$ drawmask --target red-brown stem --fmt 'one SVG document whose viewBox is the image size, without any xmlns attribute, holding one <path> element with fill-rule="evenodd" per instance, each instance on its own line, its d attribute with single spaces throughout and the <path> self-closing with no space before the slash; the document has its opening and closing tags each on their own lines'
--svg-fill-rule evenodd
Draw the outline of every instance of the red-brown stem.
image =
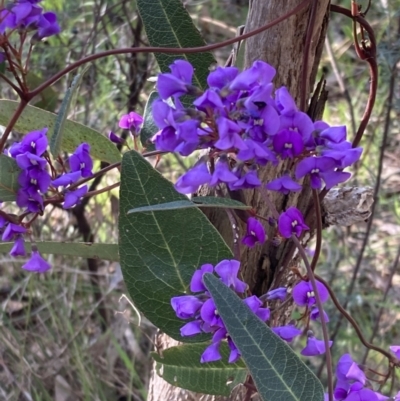
<svg viewBox="0 0 400 401">
<path fill-rule="evenodd" d="M 180 48 L 158 47 L 137 47 L 118 49 L 113 49 L 88 56 L 68 66 L 40 85 L 32 91 L 27 93 L 26 96 L 27 100 L 29 101 L 43 90 L 54 83 L 68 73 L 86 63 L 94 61 L 101 58 L 119 54 L 140 53 L 138 52 L 147 53 L 183 54 L 206 52 L 230 45 L 258 34 L 278 24 L 293 15 L 299 12 L 309 4 L 311 0 L 303 0 L 300 4 L 287 13 L 282 16 L 259 28 L 253 30 L 247 33 L 225 41 L 215 44 L 191 48 Z"/>
<path fill-rule="evenodd" d="M 2 153 L 5 146 L 5 144 L 10 133 L 11 133 L 12 129 L 20 116 L 22 113 L 28 102 L 24 99 L 22 97 L 18 106 L 10 120 L 0 140 L 0 153 Z"/>
<path fill-rule="evenodd" d="M 308 97 L 309 87 L 309 80 L 307 79 L 308 75 L 308 70 L 310 51 L 316 17 L 316 11 L 318 3 L 318 0 L 313 0 L 310 11 L 309 19 L 307 28 L 305 44 L 303 54 L 302 72 L 301 79 L 300 111 L 306 111 L 306 105 Z"/>
<path fill-rule="evenodd" d="M 361 329 L 353 318 L 341 305 L 337 299 L 335 294 L 326 281 L 315 274 L 315 278 L 323 284 L 327 289 L 334 304 L 339 311 L 349 322 L 355 330 L 360 340 L 364 346 L 372 350 L 379 352 L 383 355 L 389 359 L 389 362 L 395 363 L 397 359 L 385 350 L 368 342 L 363 335 Z"/>
<path fill-rule="evenodd" d="M 321 249 L 322 241 L 322 223 L 321 208 L 317 190 L 313 189 L 312 191 L 313 197 L 313 201 L 315 206 L 316 218 L 316 246 L 314 255 L 311 264 L 311 269 L 314 273 L 319 258 Z"/>
<path fill-rule="evenodd" d="M 306 267 L 309 280 L 310 280 L 315 296 L 316 304 L 319 312 L 324 341 L 326 356 L 327 373 L 328 379 L 328 389 L 329 401 L 333 401 L 333 380 L 332 361 L 329 344 L 329 336 L 326 323 L 322 304 L 316 283 L 316 277 L 313 272 L 307 258 L 305 251 L 303 247 L 298 239 L 295 234 L 292 234 L 292 239 L 297 247 Z"/>
</svg>

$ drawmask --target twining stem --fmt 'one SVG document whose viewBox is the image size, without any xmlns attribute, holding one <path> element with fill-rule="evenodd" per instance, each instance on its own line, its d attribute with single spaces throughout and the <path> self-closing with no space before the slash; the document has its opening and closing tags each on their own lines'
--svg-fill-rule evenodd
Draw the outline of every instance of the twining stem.
<svg viewBox="0 0 400 401">
<path fill-rule="evenodd" d="M 292 239 L 297 247 L 302 258 L 305 264 L 307 271 L 308 277 L 310 281 L 315 295 L 316 303 L 320 316 L 323 335 L 326 354 L 327 373 L 328 379 L 328 389 L 329 401 L 333 401 L 333 380 L 332 361 L 329 344 L 329 336 L 325 319 L 324 314 L 322 303 L 319 294 L 314 274 L 303 247 L 298 239 L 295 234 L 292 234 Z"/>
</svg>

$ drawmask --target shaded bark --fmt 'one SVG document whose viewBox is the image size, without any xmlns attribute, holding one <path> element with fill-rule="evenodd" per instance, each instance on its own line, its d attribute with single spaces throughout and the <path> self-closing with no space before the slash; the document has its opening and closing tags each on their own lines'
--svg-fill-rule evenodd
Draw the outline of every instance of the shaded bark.
<svg viewBox="0 0 400 401">
<path fill-rule="evenodd" d="M 275 87 L 286 86 L 298 104 L 304 89 L 303 78 L 305 76 L 307 100 L 313 87 L 322 51 L 328 23 L 328 11 L 329 0 L 318 0 L 310 3 L 316 5 L 313 32 L 311 38 L 307 72 L 303 74 L 303 56 L 312 7 L 308 6 L 300 12 L 261 34 L 247 40 L 245 52 L 245 67 L 250 66 L 254 60 L 264 60 L 276 68 L 277 74 L 274 80 Z M 292 241 L 285 241 L 277 246 L 275 241 L 268 241 L 262 246 L 251 248 L 243 247 L 241 254 L 241 273 L 254 295 L 261 295 L 272 287 L 291 286 L 295 278 L 290 268 L 298 262 L 293 258 L 294 248 Z M 171 386 L 160 378 L 153 369 L 150 385 L 148 401 L 164 400 L 169 401 L 185 400 L 190 401 L 231 401 L 244 399 L 243 391 L 236 392 L 227 398 L 200 395 Z M 274 0 L 252 0 L 245 31 L 259 27 L 285 14 L 300 4 L 301 0 L 288 0 L 283 2 Z M 285 196 L 279 193 L 270 194 L 270 198 L 278 211 L 285 210 L 289 205 L 294 205 L 304 212 L 308 209 L 311 197 L 311 189 L 305 184 L 303 191 Z M 262 190 L 243 190 L 242 201 L 256 209 L 258 214 L 267 217 L 273 216 Z M 207 216 L 228 243 L 232 245 L 232 227 L 225 211 L 205 209 Z M 293 167 L 291 160 L 280 163 L 277 167 L 268 166 L 260 171 L 259 176 L 262 182 L 267 182 Z M 290 318 L 293 306 L 289 303 L 279 311 L 279 315 L 272 318 L 272 326 L 286 324 Z M 156 340 L 163 349 L 179 344 L 161 333 Z M 276 228 L 271 226 L 267 228 L 269 240 L 274 238 Z M 203 188 L 198 195 L 210 195 L 211 191 L 207 188 Z M 311 227 L 313 222 L 308 222 Z M 243 223 L 239 222 L 243 228 Z"/>
</svg>

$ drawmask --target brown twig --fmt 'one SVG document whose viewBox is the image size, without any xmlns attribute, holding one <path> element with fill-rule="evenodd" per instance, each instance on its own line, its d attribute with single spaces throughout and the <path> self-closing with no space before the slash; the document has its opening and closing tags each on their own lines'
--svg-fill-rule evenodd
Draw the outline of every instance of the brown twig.
<svg viewBox="0 0 400 401">
<path fill-rule="evenodd" d="M 322 304 L 316 283 L 316 278 L 310 265 L 307 257 L 303 247 L 298 239 L 295 234 L 292 234 L 292 239 L 297 247 L 306 267 L 309 280 L 310 280 L 315 296 L 316 304 L 319 312 L 324 341 L 325 349 L 325 354 L 327 367 L 328 385 L 328 389 L 329 401 L 333 401 L 333 378 L 332 361 L 329 344 L 329 336 L 326 323 Z M 319 277 L 317 281 L 320 281 Z"/>
</svg>

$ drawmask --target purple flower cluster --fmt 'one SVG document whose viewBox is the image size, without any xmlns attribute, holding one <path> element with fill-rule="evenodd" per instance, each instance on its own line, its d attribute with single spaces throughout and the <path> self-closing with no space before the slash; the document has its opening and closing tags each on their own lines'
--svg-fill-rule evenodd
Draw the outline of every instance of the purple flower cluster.
<svg viewBox="0 0 400 401">
<path fill-rule="evenodd" d="M 345 354 L 339 359 L 336 370 L 337 383 L 334 392 L 334 397 L 335 401 L 380 401 L 390 399 L 381 394 L 372 390 L 372 389 L 365 387 L 367 379 L 364 373 L 354 361 L 349 354 Z M 325 400 L 328 399 L 326 394 Z"/>
<path fill-rule="evenodd" d="M 191 336 L 203 333 L 213 333 L 212 342 L 205 350 L 201 358 L 201 363 L 214 361 L 222 359 L 219 349 L 222 341 L 227 340 L 231 351 L 229 359 L 229 363 L 233 363 L 239 359 L 240 354 L 237 348 L 227 332 L 226 328 L 216 309 L 215 303 L 207 291 L 202 279 L 205 273 L 212 273 L 214 272 L 220 276 L 222 282 L 237 293 L 243 295 L 248 285 L 242 281 L 237 277 L 239 270 L 240 262 L 233 260 L 223 260 L 215 266 L 208 264 L 204 264 L 193 275 L 190 285 L 190 290 L 197 295 L 187 295 L 175 297 L 171 299 L 171 304 L 178 318 L 186 320 L 193 319 L 181 328 L 181 336 Z M 270 313 L 269 309 L 262 307 L 263 303 L 257 296 L 251 296 L 242 300 L 261 320 L 265 321 L 269 319 Z"/>
<path fill-rule="evenodd" d="M 57 21 L 57 15 L 53 12 L 43 12 L 43 8 L 38 5 L 42 0 L 17 0 L 9 3 L 2 9 L 0 11 L 0 34 L 4 35 L 10 31 L 18 29 L 19 32 L 24 31 L 34 31 L 33 40 L 39 40 L 60 33 L 60 27 Z"/>
<path fill-rule="evenodd" d="M 222 320 L 218 313 L 214 302 L 203 283 L 203 277 L 205 273 L 216 273 L 220 278 L 222 282 L 242 297 L 248 285 L 238 278 L 240 263 L 235 260 L 223 260 L 215 266 L 209 264 L 205 264 L 195 271 L 190 284 L 190 289 L 193 295 L 185 295 L 171 298 L 171 304 L 178 318 L 190 321 L 183 326 L 180 331 L 182 336 L 191 336 L 203 333 L 213 333 L 211 344 L 206 348 L 201 358 L 201 362 L 209 362 L 222 359 L 219 350 L 222 341 L 226 339 L 231 351 L 229 359 L 230 364 L 234 362 L 240 357 L 240 352 L 230 337 Z M 249 296 L 242 300 L 263 322 L 269 320 L 270 310 L 264 306 L 263 299 L 284 301 L 287 294 L 286 288 L 278 288 L 269 292 L 264 297 Z M 315 302 L 314 294 L 308 282 L 302 281 L 294 289 L 294 301 L 301 306 L 307 305 L 312 306 Z M 309 356 L 319 355 L 325 352 L 324 342 L 315 338 L 312 332 L 309 332 L 306 347 L 301 351 L 302 355 Z M 290 324 L 283 326 L 271 328 L 284 341 L 290 342 L 297 336 L 302 335 L 302 330 Z M 325 287 L 318 281 L 318 288 L 321 300 L 325 302 L 328 298 L 328 293 Z M 315 320 L 320 316 L 316 315 Z"/>
<path fill-rule="evenodd" d="M 253 188 L 263 185 L 256 174 L 259 167 L 269 164 L 276 165 L 279 160 L 292 159 L 296 162 L 295 179 L 300 180 L 308 175 L 312 188 L 321 188 L 324 181 L 327 189 L 348 179 L 350 174 L 342 170 L 359 160 L 362 148 L 352 148 L 351 143 L 346 140 L 346 126 L 332 127 L 321 121 L 313 122 L 308 115 L 298 110 L 293 99 L 285 87 L 280 88 L 274 92 L 272 81 L 276 70 L 265 62 L 257 61 L 247 70 L 241 72 L 235 67 L 219 67 L 210 73 L 207 80 L 209 87 L 204 93 L 192 85 L 193 67 L 187 61 L 177 60 L 170 67 L 172 73 L 160 74 L 156 83 L 161 99 L 153 104 L 153 118 L 160 130 L 153 139 L 158 150 L 178 152 L 185 157 L 197 149 L 211 148 L 208 159 L 203 158 L 190 170 L 179 178 L 175 186 L 178 192 L 185 193 L 195 192 L 200 185 L 216 186 L 223 183 L 233 190 Z M 289 176 L 285 175 L 266 184 L 268 189 L 287 193 L 301 190 L 301 185 Z M 196 97 L 191 108 L 185 108 L 179 98 L 187 93 Z M 168 101 L 172 97 L 173 102 Z"/>
<path fill-rule="evenodd" d="M 6 152 L 10 157 L 14 158 L 21 171 L 18 178 L 19 187 L 16 198 L 16 202 L 18 206 L 25 209 L 25 213 L 42 214 L 45 206 L 45 194 L 51 192 L 60 195 L 56 187 L 63 186 L 64 203 L 62 207 L 66 209 L 76 205 L 87 192 L 87 185 L 76 188 L 71 186 L 83 177 L 90 177 L 92 174 L 93 162 L 90 156 L 90 146 L 85 143 L 78 146 L 76 150 L 69 158 L 70 171 L 64 173 L 56 178 L 51 176 L 48 171 L 48 167 L 50 160 L 46 150 L 48 145 L 47 128 L 41 130 L 33 131 L 29 133 L 19 142 L 13 144 Z M 10 252 L 10 256 L 26 256 L 23 235 L 27 232 L 27 228 L 22 224 L 17 224 L 7 221 L 0 215 L 0 229 L 2 233 L 2 241 L 16 241 Z M 29 271 L 44 272 L 50 269 L 50 265 L 42 258 L 33 244 L 30 260 L 21 267 Z"/>
</svg>

